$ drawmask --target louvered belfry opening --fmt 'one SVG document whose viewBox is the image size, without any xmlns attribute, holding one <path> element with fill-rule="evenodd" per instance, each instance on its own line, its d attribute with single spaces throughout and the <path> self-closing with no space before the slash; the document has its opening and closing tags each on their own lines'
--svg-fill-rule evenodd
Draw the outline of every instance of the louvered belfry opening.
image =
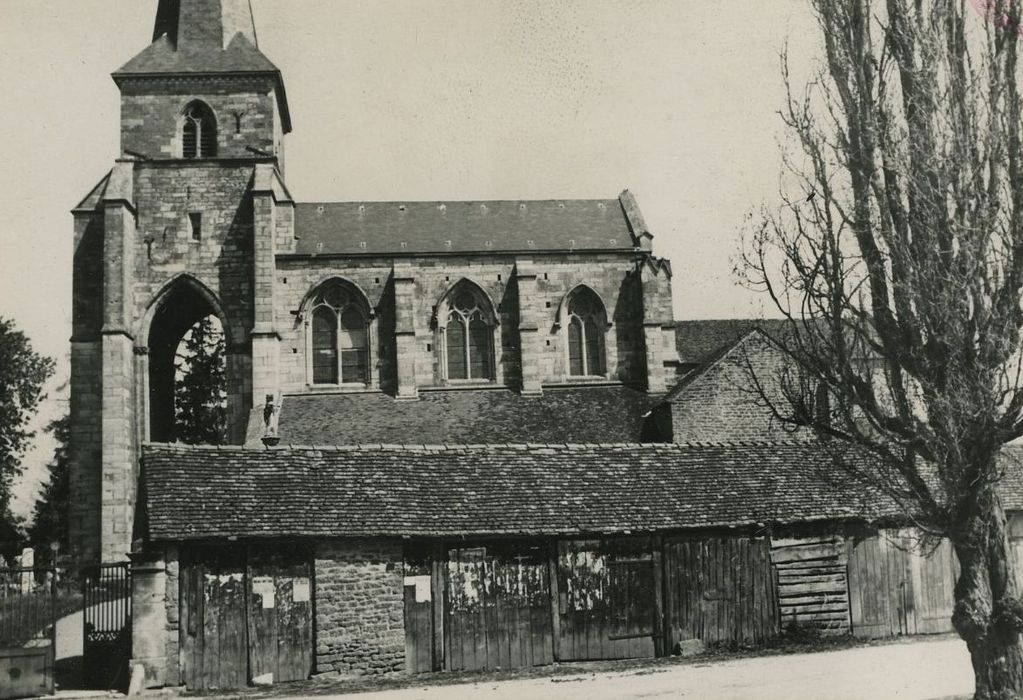
<svg viewBox="0 0 1023 700">
<path fill-rule="evenodd" d="M 187 159 L 196 158 L 209 158 L 216 157 L 217 151 L 217 129 L 216 120 L 209 106 L 198 100 L 190 103 L 185 109 L 182 130 L 182 156 Z"/>
</svg>

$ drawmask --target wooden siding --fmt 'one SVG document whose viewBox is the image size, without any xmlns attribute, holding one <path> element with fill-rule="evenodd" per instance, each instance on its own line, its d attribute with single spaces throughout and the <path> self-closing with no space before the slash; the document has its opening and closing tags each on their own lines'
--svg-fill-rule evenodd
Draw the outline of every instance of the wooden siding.
<svg viewBox="0 0 1023 700">
<path fill-rule="evenodd" d="M 244 687 L 248 682 L 248 670 L 245 592 L 245 570 L 244 553 L 230 547 L 194 549 L 184 557 L 180 583 L 180 640 L 183 680 L 189 690 L 214 690 Z"/>
<path fill-rule="evenodd" d="M 777 635 L 779 630 L 778 604 L 771 566 L 769 541 L 765 538 L 725 537 L 706 538 L 678 537 L 666 539 L 664 546 L 665 607 L 668 618 L 669 650 L 685 640 L 697 639 L 707 643 L 761 643 Z"/>
<path fill-rule="evenodd" d="M 498 544 L 448 550 L 446 573 L 445 628 L 446 669 L 454 670 L 504 669 L 549 664 L 554 661 L 550 605 L 551 597 L 546 545 L 538 544 Z"/>
<path fill-rule="evenodd" d="M 437 596 L 436 583 L 433 579 L 433 572 L 436 566 L 426 551 L 412 547 L 406 547 L 404 562 L 404 584 L 403 588 L 405 643 L 405 670 L 412 675 L 435 670 L 434 659 L 434 607 Z M 442 604 L 437 607 L 443 608 Z"/>
<path fill-rule="evenodd" d="M 300 547 L 278 550 L 234 545 L 222 547 L 192 547 L 183 552 L 180 582 L 180 643 L 183 681 L 190 690 L 237 689 L 251 682 L 272 683 L 306 679 L 311 672 L 313 648 L 311 558 Z"/>
<path fill-rule="evenodd" d="M 791 624 L 814 627 L 826 634 L 840 634 L 848 632 L 850 626 L 845 544 L 841 536 L 823 536 L 809 538 L 772 540 L 771 558 L 776 574 L 780 620 L 783 628 Z"/>
<path fill-rule="evenodd" d="M 247 573 L 249 661 L 250 676 L 254 683 L 273 683 L 306 680 L 310 675 L 313 668 L 311 555 L 300 548 L 286 551 L 263 550 L 252 548 Z"/>
<path fill-rule="evenodd" d="M 635 537 L 598 540 L 564 540 L 557 543 L 558 631 L 558 661 L 636 658 L 655 656 L 655 636 L 657 629 L 657 601 L 653 555 L 650 538 Z"/>
<path fill-rule="evenodd" d="M 958 571 L 952 547 L 946 539 L 936 544 L 921 542 L 913 529 L 883 530 L 873 536 L 848 539 L 849 574 L 852 632 L 860 637 L 881 637 L 905 634 L 920 634 L 952 631 L 953 587 Z"/>
</svg>

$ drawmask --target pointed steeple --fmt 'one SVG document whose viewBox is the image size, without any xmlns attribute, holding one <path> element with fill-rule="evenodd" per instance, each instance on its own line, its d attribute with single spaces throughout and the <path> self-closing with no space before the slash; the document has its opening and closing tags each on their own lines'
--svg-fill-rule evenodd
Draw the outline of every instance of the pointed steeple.
<svg viewBox="0 0 1023 700">
<path fill-rule="evenodd" d="M 161 36 L 166 35 L 171 43 L 180 50 L 195 50 L 226 49 L 239 32 L 257 48 L 258 44 L 250 0 L 160 0 L 154 27 L 153 42 L 157 41 Z"/>
</svg>

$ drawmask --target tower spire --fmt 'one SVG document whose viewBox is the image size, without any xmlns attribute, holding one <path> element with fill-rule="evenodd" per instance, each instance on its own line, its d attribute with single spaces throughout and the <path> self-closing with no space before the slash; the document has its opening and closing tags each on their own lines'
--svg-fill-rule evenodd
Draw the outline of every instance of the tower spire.
<svg viewBox="0 0 1023 700">
<path fill-rule="evenodd" d="M 153 35 L 154 42 L 164 35 L 180 50 L 197 49 L 201 50 L 226 49 L 238 33 L 246 37 L 254 46 L 258 46 L 251 4 L 251 0 L 159 0 Z"/>
</svg>

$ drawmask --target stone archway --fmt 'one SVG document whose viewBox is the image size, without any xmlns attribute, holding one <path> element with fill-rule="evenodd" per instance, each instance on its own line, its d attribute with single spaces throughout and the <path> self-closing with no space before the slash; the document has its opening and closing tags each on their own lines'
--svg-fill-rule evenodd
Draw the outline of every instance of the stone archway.
<svg viewBox="0 0 1023 700">
<path fill-rule="evenodd" d="M 188 276 L 183 276 L 168 285 L 147 314 L 148 329 L 145 335 L 148 349 L 148 432 L 147 439 L 156 442 L 174 442 L 177 438 L 175 427 L 175 389 L 176 373 L 175 360 L 180 343 L 190 329 L 204 318 L 213 317 L 218 319 L 224 331 L 226 341 L 230 344 L 230 332 L 228 323 L 214 295 L 199 282 Z"/>
</svg>

